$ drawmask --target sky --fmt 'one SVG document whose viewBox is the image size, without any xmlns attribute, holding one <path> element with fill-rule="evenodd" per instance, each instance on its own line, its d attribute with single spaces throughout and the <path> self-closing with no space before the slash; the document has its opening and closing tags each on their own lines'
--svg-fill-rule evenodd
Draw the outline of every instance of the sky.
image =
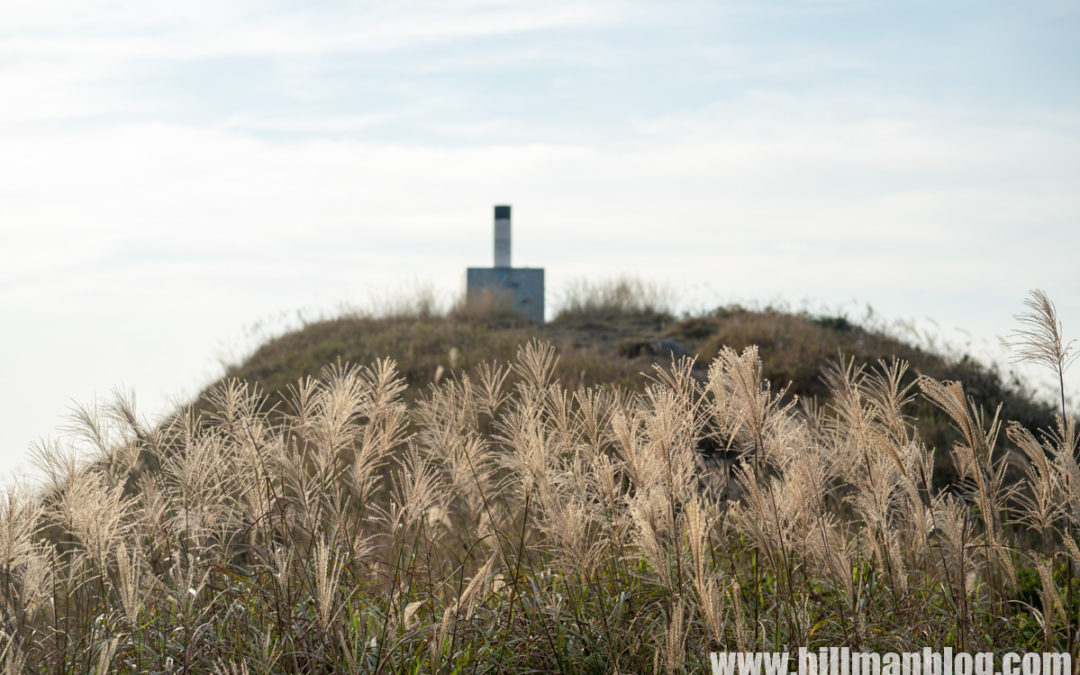
<svg viewBox="0 0 1080 675">
<path fill-rule="evenodd" d="M 130 390 L 148 418 L 190 398 L 265 337 L 311 316 L 324 316 L 410 287 L 429 285 L 448 298 L 460 290 L 466 266 L 490 265 L 492 205 L 514 205 L 514 264 L 546 267 L 549 308 L 570 281 L 630 274 L 668 286 L 683 307 L 778 303 L 861 314 L 868 305 L 881 321 L 914 321 L 947 341 L 1004 358 L 997 341 L 1012 329 L 1028 290 L 1043 287 L 1056 303 L 1067 335 L 1080 336 L 1080 8 L 1075 2 L 809 0 L 786 2 L 548 0 L 394 2 L 0 1 L 0 474 L 26 472 L 32 444 L 61 436 L 69 409 Z M 1069 381 L 1070 397 L 1080 392 L 1079 365 Z"/>
</svg>

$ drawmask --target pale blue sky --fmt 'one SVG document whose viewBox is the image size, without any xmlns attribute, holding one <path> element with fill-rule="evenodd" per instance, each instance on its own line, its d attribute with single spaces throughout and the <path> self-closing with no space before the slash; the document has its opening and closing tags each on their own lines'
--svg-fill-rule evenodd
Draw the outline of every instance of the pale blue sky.
<svg viewBox="0 0 1080 675">
<path fill-rule="evenodd" d="M 0 336 L 0 471 L 17 468 L 32 440 L 55 434 L 70 401 L 88 402 L 116 387 L 133 388 L 148 414 L 192 394 L 221 371 L 218 362 L 249 346 L 248 326 L 277 324 L 297 310 L 326 311 L 414 281 L 429 282 L 449 295 L 460 286 L 464 267 L 489 262 L 492 204 L 514 204 L 515 261 L 547 267 L 550 305 L 569 279 L 631 272 L 683 289 L 688 306 L 780 300 L 838 307 L 872 306 L 885 318 L 936 322 L 947 335 L 990 345 L 1010 328 L 1028 288 L 1044 287 L 1058 303 L 1067 332 L 1080 336 L 1080 7 L 1068 2 L 559 2 L 8 2 L 0 15 L 0 305 L 5 329 Z"/>
</svg>

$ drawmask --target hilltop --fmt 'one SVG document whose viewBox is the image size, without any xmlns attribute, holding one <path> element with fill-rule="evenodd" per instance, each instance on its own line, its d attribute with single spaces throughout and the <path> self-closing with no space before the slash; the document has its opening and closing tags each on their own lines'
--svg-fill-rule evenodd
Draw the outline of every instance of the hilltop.
<svg viewBox="0 0 1080 675">
<path fill-rule="evenodd" d="M 385 316 L 354 314 L 313 322 L 268 341 L 243 360 L 229 367 L 223 379 L 238 379 L 257 384 L 275 404 L 289 387 L 305 376 L 317 377 L 326 366 L 336 363 L 367 364 L 384 357 L 392 358 L 409 387 L 405 397 L 422 395 L 428 384 L 469 371 L 485 361 L 510 362 L 520 346 L 535 338 L 552 344 L 560 357 L 554 375 L 565 388 L 613 385 L 640 392 L 655 366 L 668 367 L 673 358 L 696 357 L 694 375 L 703 380 L 708 366 L 725 346 L 740 352 L 750 345 L 759 347 L 764 376 L 776 391 L 786 387 L 786 397 L 826 404 L 829 390 L 822 375 L 827 366 L 844 361 L 872 367 L 897 357 L 910 365 L 905 383 L 920 375 L 962 383 L 965 392 L 991 415 L 1000 403 L 1003 416 L 1031 429 L 1052 427 L 1054 408 L 1034 398 L 1019 381 L 967 355 L 953 356 L 935 353 L 876 328 L 860 326 L 845 317 L 786 311 L 774 308 L 752 309 L 734 305 L 677 317 L 644 286 L 623 281 L 608 287 L 590 289 L 575 298 L 549 323 L 535 325 L 489 307 L 459 307 L 443 313 L 432 312 L 426 303 Z M 946 416 L 919 396 L 910 405 L 909 414 L 918 419 L 922 439 L 939 450 L 939 468 L 950 474 L 947 451 L 957 437 Z"/>
</svg>

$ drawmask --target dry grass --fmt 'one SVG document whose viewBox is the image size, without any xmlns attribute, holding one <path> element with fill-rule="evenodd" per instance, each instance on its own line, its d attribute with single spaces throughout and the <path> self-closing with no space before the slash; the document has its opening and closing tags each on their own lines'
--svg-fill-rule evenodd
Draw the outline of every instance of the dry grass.
<svg viewBox="0 0 1080 675">
<path fill-rule="evenodd" d="M 474 290 L 469 294 L 463 295 L 451 308 L 447 315 L 452 320 L 466 321 L 526 323 L 514 310 L 512 304 L 512 297 L 506 292 L 495 290 Z"/>
<path fill-rule="evenodd" d="M 899 650 L 922 647 L 1059 649 L 1068 646 L 1066 627 L 1078 611 L 1067 580 L 1080 555 L 1074 520 L 1080 512 L 1080 474 L 1074 421 L 1062 416 L 1056 429 L 1039 432 L 1012 423 L 1006 433 L 1026 459 L 1021 483 L 1005 482 L 1002 420 L 972 404 L 961 386 L 924 376 L 914 388 L 901 360 L 864 367 L 841 361 L 826 374 L 830 404 L 804 407 L 768 383 L 757 350 L 721 348 L 701 378 L 689 359 L 656 368 L 644 389 L 566 387 L 556 376 L 559 358 L 553 348 L 533 339 L 508 363 L 483 362 L 452 372 L 412 397 L 394 362 L 379 359 L 363 367 L 337 365 L 295 383 L 274 411 L 261 391 L 234 379 L 210 392 L 213 413 L 181 413 L 157 428 L 145 428 L 127 400 L 77 414 L 69 440 L 37 452 L 46 482 L 38 496 L 10 489 L 0 501 L 0 664 L 7 670 L 157 672 L 430 672 L 451 671 L 674 672 L 706 670 L 709 650 L 837 646 Z M 925 446 L 909 413 L 919 392 L 951 419 L 962 441 L 950 450 L 963 489 L 935 488 L 935 448 Z"/>
<path fill-rule="evenodd" d="M 601 281 L 578 279 L 568 284 L 561 294 L 556 320 L 563 320 L 583 317 L 591 319 L 608 319 L 626 317 L 640 317 L 650 320 L 670 320 L 674 315 L 674 299 L 672 290 L 660 284 L 644 281 L 634 277 L 623 276 Z"/>
</svg>

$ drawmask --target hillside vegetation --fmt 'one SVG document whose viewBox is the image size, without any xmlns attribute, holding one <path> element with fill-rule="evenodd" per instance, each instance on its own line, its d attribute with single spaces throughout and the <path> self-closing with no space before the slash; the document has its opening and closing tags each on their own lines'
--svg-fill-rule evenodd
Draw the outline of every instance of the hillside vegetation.
<svg viewBox="0 0 1080 675">
<path fill-rule="evenodd" d="M 784 392 L 784 399 L 826 404 L 830 394 L 824 373 L 832 366 L 849 363 L 871 366 L 898 358 L 909 365 L 903 385 L 910 384 L 919 375 L 960 383 L 977 405 L 991 411 L 1002 405 L 1004 415 L 1030 428 L 1048 428 L 1054 424 L 1053 407 L 1033 396 L 1019 381 L 965 355 L 949 357 L 916 347 L 879 329 L 866 329 L 841 316 L 821 316 L 769 308 L 754 310 L 732 305 L 691 316 L 675 316 L 666 293 L 634 279 L 573 286 L 556 318 L 542 326 L 522 321 L 494 306 L 458 307 L 441 314 L 434 311 L 430 301 L 403 302 L 384 310 L 384 316 L 356 314 L 315 322 L 268 341 L 242 362 L 228 368 L 225 379 L 236 378 L 258 386 L 274 402 L 301 377 L 318 376 L 326 366 L 338 363 L 365 364 L 381 358 L 392 358 L 408 387 L 405 397 L 420 396 L 439 379 L 473 371 L 480 364 L 493 361 L 510 362 L 521 345 L 536 338 L 554 346 L 560 355 L 552 376 L 567 389 L 608 385 L 641 393 L 654 366 L 669 367 L 674 357 L 693 356 L 697 359 L 691 374 L 704 381 L 708 366 L 725 347 L 740 351 L 756 345 L 762 361 L 762 377 Z M 947 416 L 923 399 L 916 399 L 907 412 L 919 418 L 919 435 L 928 445 L 946 450 L 959 438 Z M 939 456 L 939 477 L 946 481 L 955 475 L 944 451 Z"/>
<path fill-rule="evenodd" d="M 522 325 L 494 311 L 460 308 L 446 317 L 346 318 L 315 324 L 269 343 L 200 397 L 198 404 L 150 429 L 123 400 L 76 416 L 72 442 L 39 450 L 46 483 L 38 496 L 11 490 L 0 505 L 0 660 L 8 672 L 702 672 L 710 651 L 836 646 L 893 651 L 936 648 L 1075 650 L 1069 627 L 1077 624 L 1080 486 L 1075 423 L 1024 399 L 990 371 L 927 354 L 838 320 L 731 308 L 692 318 L 609 305 L 608 311 L 568 312 L 547 327 Z M 1034 360 L 1063 369 L 1070 358 L 1048 299 L 1036 293 L 1021 347 Z M 1044 432 L 999 417 L 967 395 L 980 386 L 979 397 L 1050 419 Z M 946 419 L 957 442 L 943 448 L 925 440 Z M 971 386 L 940 379 L 950 373 L 970 378 Z M 75 460 L 75 449 L 94 451 L 91 463 Z M 704 358 L 671 357 L 684 349 Z"/>
</svg>

